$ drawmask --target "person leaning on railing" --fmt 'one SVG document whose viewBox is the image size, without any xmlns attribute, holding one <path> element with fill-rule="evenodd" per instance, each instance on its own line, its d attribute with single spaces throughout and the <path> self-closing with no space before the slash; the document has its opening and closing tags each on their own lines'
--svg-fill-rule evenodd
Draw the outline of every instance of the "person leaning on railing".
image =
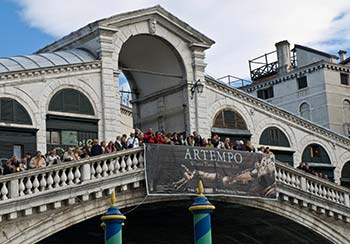
<svg viewBox="0 0 350 244">
<path fill-rule="evenodd" d="M 41 168 L 46 166 L 46 162 L 44 158 L 42 156 L 40 151 L 37 151 L 35 155 L 36 156 L 32 158 L 29 164 L 29 168 L 32 169 L 37 168 Z"/>
</svg>

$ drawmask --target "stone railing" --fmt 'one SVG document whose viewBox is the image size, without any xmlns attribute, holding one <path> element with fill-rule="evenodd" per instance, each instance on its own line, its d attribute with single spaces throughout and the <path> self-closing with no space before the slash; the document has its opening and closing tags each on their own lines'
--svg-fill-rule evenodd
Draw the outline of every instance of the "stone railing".
<svg viewBox="0 0 350 244">
<path fill-rule="evenodd" d="M 321 178 L 294 168 L 281 162 L 276 162 L 276 180 L 278 184 L 278 192 L 282 200 L 291 202 L 293 204 L 298 204 L 303 207 L 309 208 L 314 211 L 331 216 L 337 215 L 337 218 L 343 219 L 347 222 L 350 222 L 350 215 L 348 211 L 350 207 L 350 189 L 340 186 Z"/>
<path fill-rule="evenodd" d="M 102 197 L 105 190 L 110 194 L 117 186 L 122 192 L 132 188 L 138 188 L 144 180 L 144 148 L 136 148 L 82 160 L 64 163 L 47 167 L 0 177 L 0 219 L 15 219 L 19 212 L 25 216 L 30 215 L 34 212 L 43 212 L 50 208 L 58 208 L 66 204 L 73 204 L 77 201 L 85 201 Z M 281 201 L 297 204 L 301 207 L 307 208 L 313 211 L 350 222 L 349 207 L 350 209 L 349 189 L 345 188 L 282 163 L 276 161 L 276 177 L 278 196 Z"/>
<path fill-rule="evenodd" d="M 24 211 L 25 216 L 31 214 L 34 207 L 39 207 L 39 213 L 47 210 L 47 204 L 54 203 L 54 207 L 61 207 L 62 201 L 67 200 L 71 204 L 75 203 L 77 197 L 84 201 L 89 199 L 92 192 L 96 198 L 102 197 L 102 191 L 109 187 L 108 180 L 119 178 L 125 181 L 121 186 L 122 190 L 126 190 L 128 183 L 135 183 L 136 187 L 140 185 L 140 181 L 144 179 L 144 167 L 143 148 L 137 148 L 90 158 L 71 162 L 65 162 L 40 169 L 34 169 L 29 171 L 12 174 L 0 177 L 0 207 L 0 215 L 9 214 L 9 219 L 17 218 L 17 211 Z M 38 202 L 30 201 L 29 206 L 25 204 L 14 204 L 19 201 L 24 201 L 36 198 L 40 199 Z M 124 180 L 125 176 L 130 176 L 131 182 Z M 72 189 L 84 189 L 83 191 L 75 190 L 72 196 Z M 105 186 L 101 186 L 101 181 L 105 181 Z M 68 189 L 69 194 L 64 196 Z"/>
</svg>

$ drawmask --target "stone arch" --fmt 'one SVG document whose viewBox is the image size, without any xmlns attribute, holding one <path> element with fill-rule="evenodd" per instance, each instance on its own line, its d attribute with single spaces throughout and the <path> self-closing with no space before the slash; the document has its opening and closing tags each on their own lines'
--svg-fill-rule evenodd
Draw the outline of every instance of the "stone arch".
<svg viewBox="0 0 350 244">
<path fill-rule="evenodd" d="M 336 167 L 337 167 L 336 162 L 337 164 L 337 159 L 334 148 L 333 149 L 333 144 L 332 144 L 323 140 L 315 136 L 311 135 L 306 135 L 298 142 L 300 142 L 299 145 L 298 150 L 300 153 L 298 160 L 298 162 L 301 162 L 302 158 L 302 154 L 308 145 L 313 144 L 318 144 L 324 148 L 330 159 L 332 165 Z"/>
<path fill-rule="evenodd" d="M 177 53 L 181 58 L 184 65 L 185 72 L 187 79 L 191 79 L 193 77 L 192 66 L 192 58 L 191 53 L 188 46 L 188 43 L 186 42 L 178 36 L 162 27 L 162 26 L 158 24 L 154 33 L 150 28 L 148 21 L 142 22 L 120 28 L 119 30 L 115 35 L 113 43 L 114 46 L 113 59 L 115 63 L 115 67 L 118 67 L 119 57 L 121 51 L 124 44 L 132 37 L 138 35 L 148 35 L 156 37 L 161 39 L 171 45 L 172 47 Z"/>
<path fill-rule="evenodd" d="M 345 165 L 350 159 L 350 151 L 346 151 L 340 155 L 339 158 L 339 162 L 337 166 L 334 171 L 335 182 L 339 184 L 340 184 L 341 173 L 343 168 Z"/>
<path fill-rule="evenodd" d="M 248 116 L 249 112 L 248 108 L 242 105 L 234 103 L 232 100 L 228 99 L 222 99 L 218 101 L 217 101 L 210 106 L 208 110 L 208 111 L 210 122 L 212 124 L 208 125 L 211 127 L 217 113 L 222 110 L 225 109 L 230 109 L 235 111 L 241 115 L 245 122 L 248 128 L 247 129 L 251 131 L 253 137 L 255 130 L 256 132 L 255 124 L 251 116 Z"/>
<path fill-rule="evenodd" d="M 20 91 L 21 90 L 13 91 L 13 92 L 9 90 L 10 91 L 7 91 L 3 94 L 1 94 L 1 98 L 10 98 L 15 100 L 22 105 L 29 115 L 31 119 L 32 123 L 32 125 L 21 125 L 24 126 L 29 126 L 35 128 L 37 128 L 39 126 L 40 122 L 39 114 L 37 110 L 38 107 L 37 106 L 27 94 Z"/>
<path fill-rule="evenodd" d="M 52 98 L 57 92 L 63 89 L 74 89 L 79 91 L 85 95 L 89 100 L 92 105 L 95 112 L 95 116 L 99 118 L 101 117 L 101 102 L 99 97 L 95 90 L 89 84 L 89 83 L 79 79 L 63 79 L 61 80 L 53 80 L 49 81 L 42 93 L 42 98 L 39 102 L 40 109 L 43 114 L 46 114 L 49 110 L 49 105 Z"/>
<path fill-rule="evenodd" d="M 13 235 L 7 243 L 15 243 L 20 242 L 24 244 L 37 242 L 64 229 L 88 219 L 105 213 L 109 205 L 109 197 L 104 197 L 81 204 L 73 205 L 68 208 L 64 208 L 58 209 L 55 213 L 55 218 L 48 217 L 44 215 L 37 219 L 35 224 L 30 225 L 31 222 L 26 219 L 22 220 L 21 226 L 28 225 L 27 228 L 23 228 L 21 235 Z M 331 241 L 338 244 L 344 243 L 347 238 L 339 229 L 333 227 L 331 223 L 306 208 L 302 209 L 297 203 L 293 205 L 285 202 L 275 201 L 263 201 L 259 199 L 249 199 L 230 197 L 212 197 L 208 200 L 226 203 L 238 204 L 244 206 L 255 208 L 270 212 L 290 220 L 301 225 Z M 180 201 L 187 200 L 193 200 L 193 197 L 187 196 L 173 196 L 158 198 L 150 198 L 143 202 L 144 196 L 133 197 L 131 193 L 124 193 L 121 201 L 117 201 L 120 208 L 137 206 L 142 203 L 147 204 L 158 202 Z"/>
<path fill-rule="evenodd" d="M 296 150 L 296 141 L 297 143 L 296 137 L 294 132 L 290 127 L 285 125 L 286 124 L 279 123 L 275 121 L 271 121 L 271 118 L 266 118 L 261 121 L 258 124 L 256 128 L 256 134 L 259 141 L 262 134 L 267 128 L 271 127 L 275 127 L 281 130 L 287 138 L 290 144 L 290 148 Z"/>
</svg>

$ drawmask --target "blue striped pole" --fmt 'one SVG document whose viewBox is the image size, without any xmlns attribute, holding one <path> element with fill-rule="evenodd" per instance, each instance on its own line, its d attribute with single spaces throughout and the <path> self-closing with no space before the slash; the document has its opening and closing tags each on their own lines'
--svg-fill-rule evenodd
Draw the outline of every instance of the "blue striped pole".
<svg viewBox="0 0 350 244">
<path fill-rule="evenodd" d="M 215 208 L 215 206 L 210 203 L 207 198 L 203 195 L 204 190 L 202 181 L 200 180 L 198 184 L 198 190 L 199 194 L 198 197 L 196 197 L 194 202 L 189 209 L 193 214 L 194 218 L 194 243 L 197 244 L 211 244 L 212 242 L 211 227 L 211 214 Z"/>
<path fill-rule="evenodd" d="M 116 201 L 115 192 L 113 191 L 111 198 L 111 206 L 107 211 L 101 218 L 102 224 L 100 225 L 104 228 L 105 232 L 105 244 L 122 244 L 122 227 L 123 223 L 126 218 L 119 210 L 116 206 Z"/>
</svg>

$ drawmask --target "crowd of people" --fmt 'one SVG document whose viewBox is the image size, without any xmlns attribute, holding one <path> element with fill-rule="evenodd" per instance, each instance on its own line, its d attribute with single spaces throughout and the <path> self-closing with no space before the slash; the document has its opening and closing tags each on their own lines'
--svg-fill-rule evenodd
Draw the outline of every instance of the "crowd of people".
<svg viewBox="0 0 350 244">
<path fill-rule="evenodd" d="M 263 147 L 255 148 L 253 144 L 249 141 L 245 142 L 242 140 L 233 141 L 229 138 L 220 139 L 219 135 L 215 134 L 210 138 L 206 138 L 202 137 L 195 131 L 190 135 L 186 137 L 181 133 L 164 133 L 160 131 L 154 132 L 152 128 L 150 128 L 144 133 L 139 129 L 135 129 L 128 137 L 125 133 L 121 136 L 117 136 L 115 141 L 109 141 L 108 143 L 105 141 L 100 142 L 95 138 L 90 145 L 69 147 L 64 151 L 58 153 L 55 149 L 50 150 L 47 154 L 43 155 L 39 150 L 33 156 L 29 153 L 26 153 L 24 157 L 19 160 L 15 155 L 3 164 L 3 174 L 8 174 L 12 173 L 36 168 L 40 168 L 63 162 L 74 161 L 82 159 L 132 148 L 135 148 L 141 146 L 145 143 L 193 146 L 218 148 L 220 149 L 246 151 L 259 153 L 272 154 L 269 147 Z M 318 176 L 327 179 L 329 178 L 325 175 L 312 171 L 307 163 L 301 163 L 298 168 L 304 171 Z"/>
<path fill-rule="evenodd" d="M 320 173 L 322 172 L 317 172 L 311 169 L 308 163 L 304 162 L 301 162 L 297 168 L 304 171 L 304 172 L 312 174 L 316 176 L 324 179 L 329 180 L 328 175 L 326 174 Z"/>
</svg>

